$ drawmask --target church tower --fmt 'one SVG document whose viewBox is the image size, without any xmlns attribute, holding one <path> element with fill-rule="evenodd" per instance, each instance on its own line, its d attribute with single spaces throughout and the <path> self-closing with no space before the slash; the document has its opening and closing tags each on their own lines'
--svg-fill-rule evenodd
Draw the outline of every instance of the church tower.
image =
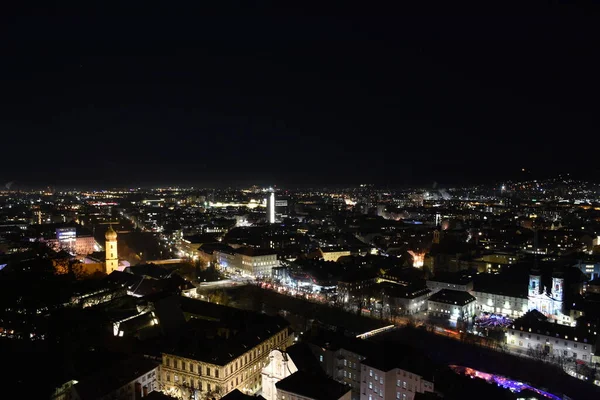
<svg viewBox="0 0 600 400">
<path fill-rule="evenodd" d="M 117 240 L 117 234 L 114 230 L 110 224 L 105 236 L 106 241 L 105 248 L 105 272 L 108 274 L 118 269 L 118 263 Z"/>
<path fill-rule="evenodd" d="M 536 296 L 540 294 L 542 289 L 541 286 L 541 274 L 536 270 L 532 270 L 530 274 L 529 283 L 529 296 Z"/>
<path fill-rule="evenodd" d="M 555 300 L 561 302 L 563 301 L 564 291 L 563 293 L 564 280 L 562 276 L 563 275 L 557 274 L 556 275 L 552 277 L 552 292 L 551 297 Z"/>
</svg>

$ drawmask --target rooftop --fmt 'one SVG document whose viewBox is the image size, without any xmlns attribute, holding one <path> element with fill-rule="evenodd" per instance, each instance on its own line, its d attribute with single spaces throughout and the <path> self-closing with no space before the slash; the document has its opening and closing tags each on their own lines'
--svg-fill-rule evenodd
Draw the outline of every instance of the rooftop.
<svg viewBox="0 0 600 400">
<path fill-rule="evenodd" d="M 140 356 L 136 356 L 114 365 L 109 368 L 100 371 L 88 377 L 82 379 L 74 386 L 81 399 L 95 399 L 100 398 L 120 388 L 157 367 L 157 363 L 149 359 Z"/>
<path fill-rule="evenodd" d="M 165 349 L 166 353 L 223 366 L 289 326 L 285 319 L 228 307 L 182 297 L 180 300 L 182 311 L 192 315 L 180 337 Z"/>
<path fill-rule="evenodd" d="M 575 339 L 580 342 L 594 344 L 598 341 L 598 336 L 591 330 L 587 330 L 585 326 L 577 327 L 573 327 L 552 322 L 537 310 L 532 310 L 514 321 L 510 328 L 527 332 L 536 333 L 559 338 L 563 338 L 569 340 Z"/>
<path fill-rule="evenodd" d="M 430 297 L 429 300 L 430 301 L 451 304 L 457 304 L 462 306 L 470 303 L 476 300 L 472 295 L 467 292 L 462 291 L 458 291 L 447 289 L 443 289 Z"/>
<path fill-rule="evenodd" d="M 237 389 L 235 389 L 220 399 L 223 400 L 266 400 L 261 396 L 254 396 L 248 395 L 243 393 Z"/>
<path fill-rule="evenodd" d="M 473 281 L 472 276 L 466 275 L 461 271 L 458 272 L 438 273 L 437 272 L 436 276 L 429 279 L 430 281 L 446 283 L 460 285 L 465 285 Z"/>
<path fill-rule="evenodd" d="M 277 254 L 275 250 L 268 248 L 260 248 L 246 247 L 242 247 L 235 250 L 236 253 L 252 257 L 271 255 L 275 255 Z"/>
<path fill-rule="evenodd" d="M 312 344 L 328 350 L 335 351 L 342 349 L 355 353 L 364 357 L 368 357 L 381 351 L 380 346 L 376 343 L 359 339 L 336 332 L 328 330 L 321 330 L 304 336 L 304 340 Z"/>
<path fill-rule="evenodd" d="M 277 390 L 281 390 L 315 400 L 337 400 L 352 389 L 348 386 L 337 382 L 321 375 L 316 375 L 300 371 L 298 371 L 293 374 L 276 383 Z"/>
<path fill-rule="evenodd" d="M 403 347 L 386 352 L 379 352 L 372 356 L 362 361 L 362 364 L 386 372 L 397 368 L 420 376 L 427 381 L 433 382 L 433 378 L 435 370 L 434 364 L 421 353 L 414 349 Z"/>
</svg>

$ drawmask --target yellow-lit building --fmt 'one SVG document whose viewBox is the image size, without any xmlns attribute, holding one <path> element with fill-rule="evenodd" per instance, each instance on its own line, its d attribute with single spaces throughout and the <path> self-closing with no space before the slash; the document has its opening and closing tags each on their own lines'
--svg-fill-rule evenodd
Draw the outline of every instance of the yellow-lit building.
<svg viewBox="0 0 600 400">
<path fill-rule="evenodd" d="M 105 265 L 105 272 L 108 274 L 116 270 L 118 270 L 119 264 L 117 246 L 117 233 L 110 225 L 105 235 L 106 242 L 105 249 L 106 254 Z"/>
<path fill-rule="evenodd" d="M 319 252 L 322 257 L 324 261 L 332 261 L 336 262 L 340 257 L 346 256 L 350 256 L 351 254 L 350 250 L 338 248 L 330 248 L 324 247 L 326 248 L 321 248 L 320 247 Z"/>
</svg>

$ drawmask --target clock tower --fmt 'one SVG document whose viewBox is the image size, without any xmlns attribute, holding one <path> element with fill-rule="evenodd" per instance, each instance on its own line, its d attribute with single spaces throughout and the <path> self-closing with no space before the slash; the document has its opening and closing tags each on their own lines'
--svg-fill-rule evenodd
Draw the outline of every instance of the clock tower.
<svg viewBox="0 0 600 400">
<path fill-rule="evenodd" d="M 110 224 L 109 227 L 105 234 L 106 243 L 105 246 L 105 270 L 106 274 L 110 274 L 110 273 L 118 269 L 118 265 L 117 238 L 117 234 Z"/>
</svg>

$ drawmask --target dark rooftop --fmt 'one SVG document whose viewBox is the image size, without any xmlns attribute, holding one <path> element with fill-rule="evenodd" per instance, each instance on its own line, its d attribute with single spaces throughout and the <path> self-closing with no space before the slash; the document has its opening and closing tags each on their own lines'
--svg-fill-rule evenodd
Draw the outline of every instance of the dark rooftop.
<svg viewBox="0 0 600 400">
<path fill-rule="evenodd" d="M 202 252 L 212 255 L 215 251 L 223 252 L 227 252 L 231 254 L 235 253 L 234 252 L 234 249 L 230 246 L 226 244 L 220 242 L 217 242 L 213 243 L 206 243 L 202 244 L 199 248 Z"/>
<path fill-rule="evenodd" d="M 290 325 L 286 320 L 278 316 L 271 316 L 214 304 L 182 297 L 180 301 L 182 311 L 192 315 L 180 337 L 174 344 L 165 349 L 165 352 L 196 360 L 203 361 L 220 365 L 224 365 Z"/>
<path fill-rule="evenodd" d="M 442 272 L 436 273 L 435 277 L 430 278 L 429 280 L 437 282 L 462 285 L 468 284 L 468 283 L 474 281 L 470 275 L 465 275 L 463 271 L 458 272 Z"/>
<path fill-rule="evenodd" d="M 148 395 L 143 398 L 146 400 L 179 400 L 175 397 L 173 397 L 165 394 L 159 391 L 153 391 L 148 394 Z"/>
<path fill-rule="evenodd" d="M 295 394 L 312 399 L 319 400 L 337 400 L 351 390 L 350 387 L 337 382 L 329 378 L 300 371 L 298 371 L 293 374 L 276 383 L 276 389 Z"/>
<path fill-rule="evenodd" d="M 401 298 L 412 299 L 421 296 L 427 295 L 432 291 L 427 288 L 420 285 L 409 285 L 407 286 L 384 282 L 371 287 L 383 292 L 385 295 L 396 298 Z"/>
<path fill-rule="evenodd" d="M 223 400 L 265 400 L 264 397 L 260 396 L 254 396 L 248 395 L 243 393 L 237 389 L 235 389 L 220 399 Z"/>
<path fill-rule="evenodd" d="M 362 361 L 363 365 L 369 366 L 385 372 L 398 368 L 414 374 L 420 375 L 424 379 L 433 383 L 433 378 L 435 371 L 435 367 L 432 361 L 416 350 L 408 347 L 402 346 L 401 348 L 385 349 L 389 351 L 382 351 L 375 354 Z"/>
<path fill-rule="evenodd" d="M 242 247 L 235 250 L 236 253 L 244 255 L 253 257 L 271 255 L 276 255 L 277 253 L 275 250 L 267 248 Z"/>
<path fill-rule="evenodd" d="M 378 344 L 354 337 L 345 335 L 340 333 L 328 330 L 321 330 L 317 332 L 310 331 L 303 339 L 307 342 L 332 351 L 343 349 L 347 350 L 364 357 L 368 357 L 382 350 Z"/>
<path fill-rule="evenodd" d="M 467 292 L 462 291 L 458 291 L 447 289 L 443 289 L 430 297 L 429 301 L 451 304 L 465 305 L 470 303 L 476 300 L 472 295 Z"/>
<path fill-rule="evenodd" d="M 157 363 L 149 359 L 140 356 L 136 356 L 114 365 L 109 368 L 102 370 L 91 376 L 82 379 L 74 386 L 80 398 L 88 400 L 93 400 L 101 398 L 110 393 L 120 388 L 157 367 Z"/>
<path fill-rule="evenodd" d="M 285 353 L 286 352 L 288 356 L 293 362 L 299 371 L 314 373 L 324 373 L 319 362 L 313 353 L 305 342 L 299 342 L 286 349 Z"/>
</svg>

